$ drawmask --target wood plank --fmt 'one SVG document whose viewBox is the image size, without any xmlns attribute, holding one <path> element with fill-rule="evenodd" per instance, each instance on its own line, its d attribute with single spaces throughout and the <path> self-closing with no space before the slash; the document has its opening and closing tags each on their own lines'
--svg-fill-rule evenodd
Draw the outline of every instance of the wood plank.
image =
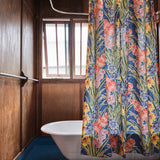
<svg viewBox="0 0 160 160">
<path fill-rule="evenodd" d="M 12 1 L 8 0 L 4 1 L 0 1 L 0 7 L 1 5 L 0 14 L 0 45 L 1 43 L 0 52 L 1 55 L 0 60 L 0 72 L 3 72 L 11 74 L 20 75 L 20 32 L 20 11 L 21 5 L 20 0 L 15 0 L 13 4 Z"/>
<path fill-rule="evenodd" d="M 82 120 L 83 112 L 83 107 L 84 99 L 85 87 L 85 83 L 81 83 L 81 93 L 80 91 L 81 95 L 80 100 L 81 100 L 80 105 L 80 112 L 81 118 Z"/>
<path fill-rule="evenodd" d="M 158 11 L 158 0 L 154 0 L 154 5 L 155 11 Z"/>
<path fill-rule="evenodd" d="M 35 0 L 23 0 L 26 1 L 26 4 L 27 2 L 29 9 L 30 7 L 32 11 L 34 11 L 36 6 L 35 5 Z"/>
<path fill-rule="evenodd" d="M 20 150 L 20 81 L 10 78 L 3 78 L 5 79 L 0 78 L 0 159 L 3 160 L 10 160 L 14 158 L 18 153 Z"/>
<path fill-rule="evenodd" d="M 80 119 L 80 84 L 67 84 L 63 83 L 65 84 L 42 84 L 42 124 L 44 124 L 50 122 L 58 121 L 63 120 L 76 120 Z"/>
<path fill-rule="evenodd" d="M 0 77 L 0 159 L 3 160 L 9 160 L 13 159 L 20 150 L 20 80 L 12 78 Z M 14 0 L 14 4 L 12 0 L 6 0 L 4 1 L 0 1 L 0 44 L 0 72 L 2 72 L 16 75 L 20 75 L 20 33 L 21 11 L 21 0 Z"/>
<path fill-rule="evenodd" d="M 89 4 L 89 0 L 82 0 L 82 10 L 84 13 L 88 13 Z"/>
<path fill-rule="evenodd" d="M 158 35 L 157 39 L 158 43 L 157 42 L 158 46 L 158 56 L 159 60 L 158 58 L 159 66 L 159 78 L 160 76 L 160 19 L 159 17 L 159 21 L 157 25 L 158 27 L 158 34 L 156 35 Z M 160 11 L 160 1 L 157 0 L 156 3 L 158 9 L 156 10 Z M 160 18 L 160 13 L 159 16 Z M 159 87 L 160 89 L 160 84 Z"/>
<path fill-rule="evenodd" d="M 28 81 L 22 89 L 22 147 L 26 146 L 27 143 L 34 137 L 35 137 L 36 129 L 36 117 L 35 100 L 35 88 L 33 83 Z"/>
<path fill-rule="evenodd" d="M 23 15 L 22 20 L 23 18 L 22 25 L 22 70 L 25 74 L 26 76 L 30 78 L 34 78 L 34 18 L 30 12 L 28 10 L 28 6 L 27 8 L 24 2 L 23 9 Z"/>
<path fill-rule="evenodd" d="M 35 86 L 34 82 L 30 81 L 28 81 L 24 86 L 22 89 L 22 102 L 21 107 L 22 113 L 21 117 L 22 125 L 21 123 L 22 132 L 21 130 L 22 137 L 21 141 L 22 149 L 34 136 L 35 138 L 36 131 L 35 133 L 36 125 L 36 117 L 35 98 Z M 26 3 L 23 3 L 22 25 L 22 69 L 25 75 L 30 78 L 34 78 L 34 20 L 33 13 L 30 12 Z"/>
</svg>

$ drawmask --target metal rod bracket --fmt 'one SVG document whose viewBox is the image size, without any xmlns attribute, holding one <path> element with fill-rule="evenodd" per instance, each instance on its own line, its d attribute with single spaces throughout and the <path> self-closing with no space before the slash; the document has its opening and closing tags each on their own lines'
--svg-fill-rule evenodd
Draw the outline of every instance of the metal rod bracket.
<svg viewBox="0 0 160 160">
<path fill-rule="evenodd" d="M 26 74 L 23 73 L 23 71 L 21 71 L 21 76 L 25 77 L 27 79 L 21 79 L 21 87 L 23 87 L 28 80 L 28 77 L 24 75 Z"/>
</svg>

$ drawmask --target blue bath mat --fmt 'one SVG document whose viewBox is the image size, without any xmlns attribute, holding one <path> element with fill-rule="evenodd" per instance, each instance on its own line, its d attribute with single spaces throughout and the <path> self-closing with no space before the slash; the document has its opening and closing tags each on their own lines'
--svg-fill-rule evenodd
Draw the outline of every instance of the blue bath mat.
<svg viewBox="0 0 160 160">
<path fill-rule="evenodd" d="M 55 143 L 52 138 L 48 137 L 37 137 L 39 138 L 35 138 L 23 152 L 17 159 L 18 160 L 67 160 L 62 154 Z"/>
</svg>

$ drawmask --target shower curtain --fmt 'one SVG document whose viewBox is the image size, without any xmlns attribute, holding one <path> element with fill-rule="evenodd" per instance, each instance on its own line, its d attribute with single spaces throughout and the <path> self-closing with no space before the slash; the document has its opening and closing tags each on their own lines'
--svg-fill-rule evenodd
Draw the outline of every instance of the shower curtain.
<svg viewBox="0 0 160 160">
<path fill-rule="evenodd" d="M 82 147 L 81 148 L 81 154 L 99 157 L 108 157 L 112 156 L 112 153 L 116 153 L 124 157 L 125 157 L 125 153 L 139 153 L 147 156 L 160 152 L 160 117 L 159 96 L 158 73 L 158 59 L 156 39 L 156 30 L 153 0 L 89 0 L 89 21 L 87 57 L 86 75 L 85 84 L 85 93 L 83 109 Z"/>
</svg>

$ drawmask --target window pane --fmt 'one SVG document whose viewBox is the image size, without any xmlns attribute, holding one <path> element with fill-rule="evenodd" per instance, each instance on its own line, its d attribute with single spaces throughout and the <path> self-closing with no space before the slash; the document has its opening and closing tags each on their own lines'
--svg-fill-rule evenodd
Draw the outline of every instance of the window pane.
<svg viewBox="0 0 160 160">
<path fill-rule="evenodd" d="M 47 45 L 48 61 L 48 70 L 49 74 L 57 74 L 57 60 L 56 51 L 57 53 L 56 46 L 56 35 L 55 24 L 46 24 L 46 31 Z"/>
<path fill-rule="evenodd" d="M 66 56 L 67 62 L 67 74 L 69 74 L 69 26 L 70 25 L 66 24 L 66 54 L 67 58 Z"/>
<path fill-rule="evenodd" d="M 75 75 L 80 75 L 80 23 L 75 23 Z"/>
<path fill-rule="evenodd" d="M 43 67 L 43 78 L 48 77 L 53 77 L 57 78 L 68 77 L 69 75 L 69 24 L 66 24 L 66 22 L 62 23 L 56 23 L 56 22 L 53 24 L 45 24 L 45 29 L 43 39 L 43 49 L 42 53 L 43 53 L 42 59 Z"/>
<path fill-rule="evenodd" d="M 59 69 L 59 74 L 65 74 L 65 31 L 64 24 L 57 24 L 57 28 L 58 40 L 58 55 Z"/>
<path fill-rule="evenodd" d="M 43 38 L 42 45 L 43 43 L 42 48 L 42 76 L 45 77 L 46 77 L 46 70 L 45 57 L 44 52 L 45 54 L 44 49 L 44 36 L 43 34 Z"/>
<path fill-rule="evenodd" d="M 87 46 L 88 32 L 88 23 L 82 23 L 82 75 L 85 75 L 86 73 L 86 62 L 87 50 Z"/>
<path fill-rule="evenodd" d="M 82 78 L 86 71 L 86 59 L 87 49 L 88 27 L 88 23 L 83 21 L 77 21 L 77 19 L 73 22 L 75 23 L 70 23 L 67 21 L 57 21 L 57 20 L 50 23 L 48 22 L 44 22 L 45 27 L 44 30 L 43 36 L 42 57 L 42 62 L 43 78 L 69 78 L 70 72 L 71 71 L 73 72 L 73 76 L 75 76 L 75 78 Z M 74 68 L 70 68 L 70 58 L 69 53 L 70 49 L 72 50 L 73 45 L 71 44 L 74 44 L 74 59 L 72 59 L 72 64 L 74 64 Z M 74 37 L 75 38 L 70 37 L 70 32 L 72 32 L 72 34 L 74 30 Z M 70 25 L 75 28 L 73 30 L 69 29 Z"/>
</svg>

